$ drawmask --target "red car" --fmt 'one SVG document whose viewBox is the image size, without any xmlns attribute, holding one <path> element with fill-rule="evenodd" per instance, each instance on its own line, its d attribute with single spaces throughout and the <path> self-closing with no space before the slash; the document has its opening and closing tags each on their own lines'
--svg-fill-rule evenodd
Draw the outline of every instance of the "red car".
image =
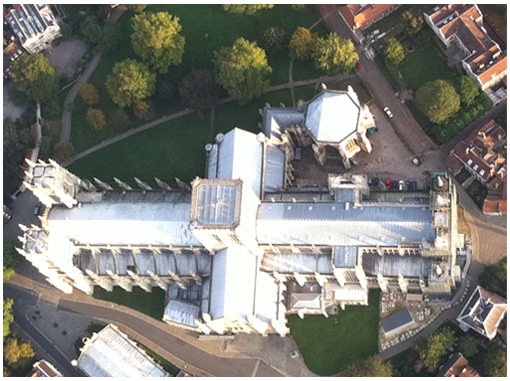
<svg viewBox="0 0 510 381">
<path fill-rule="evenodd" d="M 391 178 L 387 178 L 386 181 L 386 185 L 389 190 L 391 187 Z"/>
<path fill-rule="evenodd" d="M 362 69 L 362 65 L 358 63 L 356 67 L 358 70 L 361 69 Z"/>
</svg>

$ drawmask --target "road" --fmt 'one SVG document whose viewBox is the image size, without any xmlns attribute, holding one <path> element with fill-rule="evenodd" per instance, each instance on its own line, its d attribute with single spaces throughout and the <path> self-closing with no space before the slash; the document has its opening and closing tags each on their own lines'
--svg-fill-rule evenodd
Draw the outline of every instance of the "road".
<svg viewBox="0 0 510 381">
<path fill-rule="evenodd" d="M 15 285 L 4 282 L 4 295 L 15 300 L 14 309 L 15 321 L 31 336 L 37 341 L 39 345 L 57 361 L 61 367 L 72 374 L 76 374 L 76 370 L 69 362 L 25 317 L 26 310 L 37 303 L 37 297 L 32 290 L 39 292 L 41 297 L 58 301 L 59 312 L 76 314 L 115 324 L 124 329 L 130 336 L 146 345 L 180 367 L 185 368 L 190 372 L 206 376 L 229 377 L 280 377 L 284 375 L 258 358 L 238 357 L 221 357 L 205 351 L 167 331 L 167 324 L 149 317 L 136 311 L 94 299 L 88 295 L 78 294 L 67 295 L 38 280 L 16 275 L 13 277 Z"/>
<path fill-rule="evenodd" d="M 36 305 L 38 298 L 38 296 L 26 289 L 19 288 L 7 283 L 4 283 L 3 288 L 5 298 L 10 298 L 14 300 L 13 312 L 15 322 L 46 352 L 57 362 L 56 367 L 62 370 L 73 377 L 84 377 L 84 374 L 78 369 L 71 364 L 69 360 L 38 330 L 34 327 L 26 317 L 25 314 L 28 307 Z"/>
<path fill-rule="evenodd" d="M 423 130 L 414 117 L 406 105 L 401 103 L 400 99 L 395 96 L 395 91 L 386 79 L 375 62 L 366 58 L 363 46 L 359 44 L 348 27 L 339 15 L 337 5 L 318 5 L 325 22 L 331 29 L 342 37 L 351 39 L 357 48 L 359 57 L 359 61 L 362 66 L 357 72 L 361 79 L 367 84 L 372 93 L 375 104 L 381 108 L 386 107 L 390 108 L 394 116 L 391 123 L 397 135 L 408 149 L 412 155 L 418 156 L 437 149 L 437 145 L 432 140 Z"/>
</svg>

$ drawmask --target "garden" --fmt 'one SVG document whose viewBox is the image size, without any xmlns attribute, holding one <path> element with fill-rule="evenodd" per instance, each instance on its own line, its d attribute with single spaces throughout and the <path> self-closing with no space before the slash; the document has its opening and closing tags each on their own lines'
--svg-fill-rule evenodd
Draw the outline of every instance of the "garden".
<svg viewBox="0 0 510 381">
<path fill-rule="evenodd" d="M 326 318 L 321 315 L 309 315 L 302 319 L 295 315 L 288 315 L 288 323 L 293 337 L 297 343 L 306 364 L 311 371 L 322 376 L 330 376 L 345 370 L 349 364 L 359 360 L 368 358 L 378 352 L 379 310 L 380 290 L 370 290 L 369 306 L 348 306 L 337 315 L 333 315 Z"/>
<path fill-rule="evenodd" d="M 298 26 L 309 28 L 319 20 L 313 7 L 297 10 L 288 5 L 277 5 L 272 9 L 263 9 L 252 15 L 227 13 L 221 5 L 204 5 L 198 6 L 171 4 L 158 4 L 147 7 L 144 11 L 153 12 L 167 12 L 179 18 L 179 23 L 182 27 L 182 34 L 186 39 L 181 63 L 170 67 L 166 74 L 158 74 L 157 87 L 164 84 L 169 102 L 158 102 L 158 92 L 148 100 L 152 112 L 149 118 L 137 119 L 130 108 L 124 108 L 127 117 L 125 125 L 115 127 L 109 126 L 100 130 L 94 129 L 87 120 L 86 115 L 88 106 L 79 96 L 74 103 L 71 140 L 77 153 L 102 141 L 128 129 L 137 127 L 157 118 L 183 110 L 178 94 L 178 87 L 182 79 L 193 69 L 213 69 L 213 52 L 232 45 L 237 38 L 242 37 L 250 41 L 256 41 L 261 45 L 264 31 L 271 27 L 277 27 L 285 30 L 285 39 L 289 39 Z M 97 88 L 100 98 L 99 104 L 107 119 L 113 119 L 112 114 L 119 108 L 112 100 L 105 88 L 105 78 L 110 75 L 115 64 L 129 58 L 136 58 L 131 41 L 133 10 L 127 10 L 118 22 L 121 38 L 115 50 L 103 56 L 100 63 L 88 81 Z M 273 71 L 269 78 L 271 86 L 289 82 L 289 71 L 291 60 L 288 49 L 284 49 L 275 52 L 267 51 L 268 64 Z M 294 60 L 291 78 L 296 81 L 319 77 L 322 73 L 315 68 L 312 61 Z M 328 31 L 320 22 L 313 30 L 324 36 Z"/>
</svg>

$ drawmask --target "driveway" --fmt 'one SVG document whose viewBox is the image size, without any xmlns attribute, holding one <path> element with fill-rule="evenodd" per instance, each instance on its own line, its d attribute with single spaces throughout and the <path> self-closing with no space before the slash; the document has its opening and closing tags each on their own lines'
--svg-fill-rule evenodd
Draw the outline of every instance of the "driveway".
<svg viewBox="0 0 510 381">
<path fill-rule="evenodd" d="M 3 240 L 17 240 L 17 237 L 23 234 L 18 224 L 22 224 L 29 227 L 33 224 L 41 227 L 41 223 L 39 219 L 34 213 L 35 206 L 38 204 L 38 200 L 29 189 L 18 196 L 16 200 L 12 201 L 8 206 L 13 212 L 13 216 L 9 222 L 3 226 Z"/>
<path fill-rule="evenodd" d="M 438 147 L 423 130 L 405 104 L 401 103 L 400 99 L 395 96 L 395 91 L 386 79 L 375 62 L 366 58 L 363 46 L 358 44 L 351 31 L 342 19 L 338 13 L 338 7 L 335 5 L 319 5 L 320 12 L 326 23 L 330 26 L 332 30 L 340 35 L 353 41 L 357 48 L 359 56 L 359 61 L 362 66 L 357 72 L 363 81 L 365 81 L 372 92 L 375 104 L 380 108 L 389 107 L 394 115 L 391 124 L 396 134 L 413 155 L 417 156 L 434 150 Z"/>
<path fill-rule="evenodd" d="M 48 52 L 50 53 L 49 60 L 52 65 L 59 67 L 62 75 L 70 79 L 73 77 L 77 69 L 77 62 L 80 60 L 87 50 L 87 45 L 83 41 L 73 38 L 61 42 L 61 43 L 53 48 Z"/>
</svg>

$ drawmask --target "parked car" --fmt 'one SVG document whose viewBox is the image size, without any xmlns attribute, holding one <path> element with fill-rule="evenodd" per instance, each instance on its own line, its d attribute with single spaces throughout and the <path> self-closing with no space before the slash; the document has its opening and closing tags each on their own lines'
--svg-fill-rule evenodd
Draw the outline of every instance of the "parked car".
<svg viewBox="0 0 510 381">
<path fill-rule="evenodd" d="M 417 166 L 421 165 L 421 163 L 419 159 L 417 158 L 419 157 L 414 157 L 416 158 L 413 158 L 412 162 Z"/>
<path fill-rule="evenodd" d="M 387 189 L 390 189 L 391 187 L 391 178 L 387 178 L 386 181 L 386 185 Z"/>
<path fill-rule="evenodd" d="M 391 188 L 389 189 L 398 189 L 398 182 L 395 180 L 394 179 L 391 183 Z"/>
<path fill-rule="evenodd" d="M 400 180 L 399 183 L 399 190 L 401 191 L 405 190 L 405 182 L 402 180 Z"/>
<path fill-rule="evenodd" d="M 406 186 L 409 191 L 411 188 L 411 181 L 406 181 Z"/>
<path fill-rule="evenodd" d="M 370 185 L 375 187 L 379 185 L 379 179 L 377 178 L 372 178 L 371 181 Z"/>
<path fill-rule="evenodd" d="M 386 113 L 389 118 L 393 118 L 393 115 L 390 109 L 388 108 L 390 107 L 384 107 L 383 111 Z"/>
<path fill-rule="evenodd" d="M 417 183 L 416 181 L 412 181 L 411 184 L 411 189 L 413 190 L 417 190 Z"/>
<path fill-rule="evenodd" d="M 367 130 L 370 135 L 371 135 L 378 131 L 378 128 L 376 127 L 372 127 Z"/>
<path fill-rule="evenodd" d="M 352 159 L 350 159 L 351 163 L 355 166 L 359 166 L 359 164 L 356 160 Z"/>
<path fill-rule="evenodd" d="M 39 204 L 38 203 L 34 209 L 34 215 L 40 216 L 43 215 L 43 214 L 45 210 L 45 206 L 40 203 Z"/>
<path fill-rule="evenodd" d="M 359 62 L 356 67 L 358 69 L 362 69 L 362 66 Z"/>
</svg>

